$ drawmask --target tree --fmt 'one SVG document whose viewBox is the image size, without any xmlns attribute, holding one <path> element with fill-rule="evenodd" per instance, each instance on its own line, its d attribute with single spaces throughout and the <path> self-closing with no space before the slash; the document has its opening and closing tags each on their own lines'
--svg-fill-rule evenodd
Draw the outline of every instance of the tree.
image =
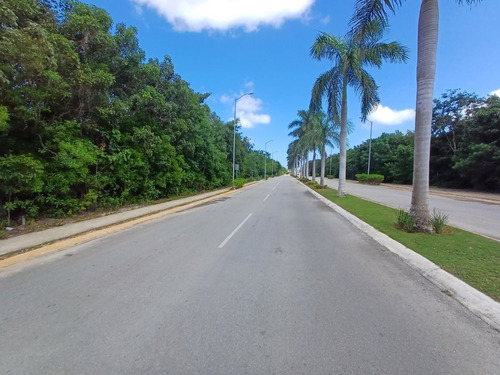
<svg viewBox="0 0 500 375">
<path fill-rule="evenodd" d="M 429 170 L 433 91 L 436 67 L 436 57 L 439 19 L 438 0 L 422 0 L 421 5 L 418 26 L 417 80 L 414 161 L 414 167 L 412 197 L 410 210 L 413 215 L 417 229 L 427 232 L 432 232 L 432 226 L 430 220 L 429 203 Z M 351 20 L 352 34 L 363 34 L 368 31 L 374 19 L 385 26 L 388 22 L 388 10 L 393 13 L 405 0 L 357 0 L 355 12 Z M 481 0 L 456 0 L 460 4 L 464 3 L 473 4 L 481 2 Z"/>
<path fill-rule="evenodd" d="M 297 114 L 298 118 L 290 123 L 288 126 L 288 128 L 293 130 L 288 135 L 297 139 L 295 146 L 295 151 L 302 155 L 303 165 L 302 163 L 303 173 L 308 179 L 308 154 L 311 149 L 310 138 L 307 137 L 307 132 L 310 127 L 311 117 L 311 112 L 304 110 L 299 110 Z"/>
<path fill-rule="evenodd" d="M 476 189 L 485 189 L 500 192 L 500 98 L 495 95 L 490 97 L 485 101 L 484 105 L 479 108 L 473 118 L 469 120 L 465 130 L 464 138 L 466 141 L 457 153 L 453 167 L 469 185 Z"/>
<path fill-rule="evenodd" d="M 407 49 L 397 42 L 384 43 L 379 41 L 383 35 L 384 28 L 382 23 L 373 21 L 361 32 L 348 34 L 344 37 L 336 37 L 326 33 L 319 34 L 310 51 L 312 57 L 318 60 L 327 59 L 333 61 L 333 67 L 318 77 L 313 87 L 310 106 L 314 111 L 322 107 L 323 96 L 327 97 L 328 107 L 327 112 L 340 126 L 340 154 L 338 196 L 345 196 L 344 189 L 346 174 L 347 126 L 347 109 L 348 87 L 352 87 L 357 92 L 361 99 L 361 105 L 362 121 L 366 120 L 367 115 L 379 104 L 378 89 L 374 79 L 364 68 L 369 65 L 380 68 L 384 59 L 393 62 L 403 62 L 407 60 Z"/>
<path fill-rule="evenodd" d="M 434 185 L 452 187 L 463 187 L 467 185 L 466 181 L 463 181 L 457 169 L 453 168 L 457 158 L 462 154 L 461 151 L 470 140 L 466 138 L 466 131 L 477 110 L 477 108 L 484 104 L 476 95 L 463 91 L 456 90 L 448 90 L 438 99 L 434 99 L 432 123 L 431 151 L 430 164 L 430 184 Z"/>
</svg>

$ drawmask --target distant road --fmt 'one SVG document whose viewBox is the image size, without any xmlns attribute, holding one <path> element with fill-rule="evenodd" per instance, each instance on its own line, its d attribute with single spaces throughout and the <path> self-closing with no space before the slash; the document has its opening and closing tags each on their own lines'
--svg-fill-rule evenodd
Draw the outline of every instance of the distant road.
<svg viewBox="0 0 500 375">
<path fill-rule="evenodd" d="M 500 240 L 500 202 L 492 199 L 484 199 L 481 203 L 476 196 L 470 196 L 476 201 L 471 201 L 467 200 L 467 193 L 461 194 L 452 194 L 448 197 L 442 196 L 446 194 L 446 190 L 440 190 L 438 195 L 430 195 L 429 202 L 431 211 L 435 209 L 448 215 L 449 217 L 449 224 L 456 227 Z M 402 208 L 406 209 L 410 207 L 411 199 L 411 187 L 403 189 L 398 187 L 391 187 L 386 185 L 376 186 L 360 184 L 356 182 L 346 181 L 346 193 L 356 196 L 394 208 Z M 337 189 L 338 185 L 338 179 L 325 179 L 325 183 L 331 187 Z"/>
<path fill-rule="evenodd" d="M 174 214 L 83 244 L 0 270 L 0 374 L 156 375 L 173 374 L 382 374 L 497 374 L 500 367 L 500 334 L 318 200 L 301 184 L 289 176 L 271 179 L 199 207 Z"/>
</svg>

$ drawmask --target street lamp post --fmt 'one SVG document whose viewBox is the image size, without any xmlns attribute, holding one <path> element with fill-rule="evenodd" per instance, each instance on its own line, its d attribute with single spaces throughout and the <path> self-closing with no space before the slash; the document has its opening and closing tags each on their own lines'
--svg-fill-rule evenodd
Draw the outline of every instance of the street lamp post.
<svg viewBox="0 0 500 375">
<path fill-rule="evenodd" d="M 374 122 L 370 121 L 370 135 L 369 148 L 368 165 L 367 174 L 370 174 L 371 156 L 372 137 L 372 127 L 373 123 Z"/>
<path fill-rule="evenodd" d="M 235 144 L 236 124 L 236 109 L 237 101 L 243 97 L 249 95 L 253 95 L 253 92 L 249 92 L 242 95 L 236 98 L 235 97 L 234 108 L 234 118 L 233 137 L 233 154 L 232 173 L 232 184 L 234 188 L 235 170 Z"/>
<path fill-rule="evenodd" d="M 267 144 L 273 141 L 274 140 L 270 140 L 266 142 L 265 143 L 265 151 L 264 155 L 265 161 L 264 180 L 267 180 Z"/>
</svg>

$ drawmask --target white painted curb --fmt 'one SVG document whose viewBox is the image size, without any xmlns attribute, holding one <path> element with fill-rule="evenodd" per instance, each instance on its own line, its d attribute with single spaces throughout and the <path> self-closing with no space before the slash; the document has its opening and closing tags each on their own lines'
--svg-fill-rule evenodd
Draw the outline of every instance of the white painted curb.
<svg viewBox="0 0 500 375">
<path fill-rule="evenodd" d="M 477 316 L 499 332 L 500 330 L 500 304 L 488 296 L 467 284 L 461 280 L 442 269 L 431 261 L 389 237 L 327 199 L 312 189 L 301 183 L 307 189 L 316 197 L 336 212 L 345 218 L 356 227 L 372 238 L 377 242 L 399 257 L 408 265 L 423 275 L 424 277 L 451 296 Z"/>
</svg>

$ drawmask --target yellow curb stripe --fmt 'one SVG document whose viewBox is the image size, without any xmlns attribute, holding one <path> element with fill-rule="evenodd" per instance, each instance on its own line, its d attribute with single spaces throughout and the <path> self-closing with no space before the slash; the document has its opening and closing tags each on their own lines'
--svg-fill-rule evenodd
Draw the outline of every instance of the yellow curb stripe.
<svg viewBox="0 0 500 375">
<path fill-rule="evenodd" d="M 210 197 L 186 204 L 166 209 L 162 211 L 144 216 L 124 222 L 116 224 L 69 238 L 60 240 L 29 251 L 0 260 L 0 269 L 1 269 L 29 260 L 34 259 L 41 256 L 61 249 L 79 244 L 135 226 L 135 225 L 150 221 L 197 206 L 235 192 L 237 192 L 232 190 Z"/>
</svg>

